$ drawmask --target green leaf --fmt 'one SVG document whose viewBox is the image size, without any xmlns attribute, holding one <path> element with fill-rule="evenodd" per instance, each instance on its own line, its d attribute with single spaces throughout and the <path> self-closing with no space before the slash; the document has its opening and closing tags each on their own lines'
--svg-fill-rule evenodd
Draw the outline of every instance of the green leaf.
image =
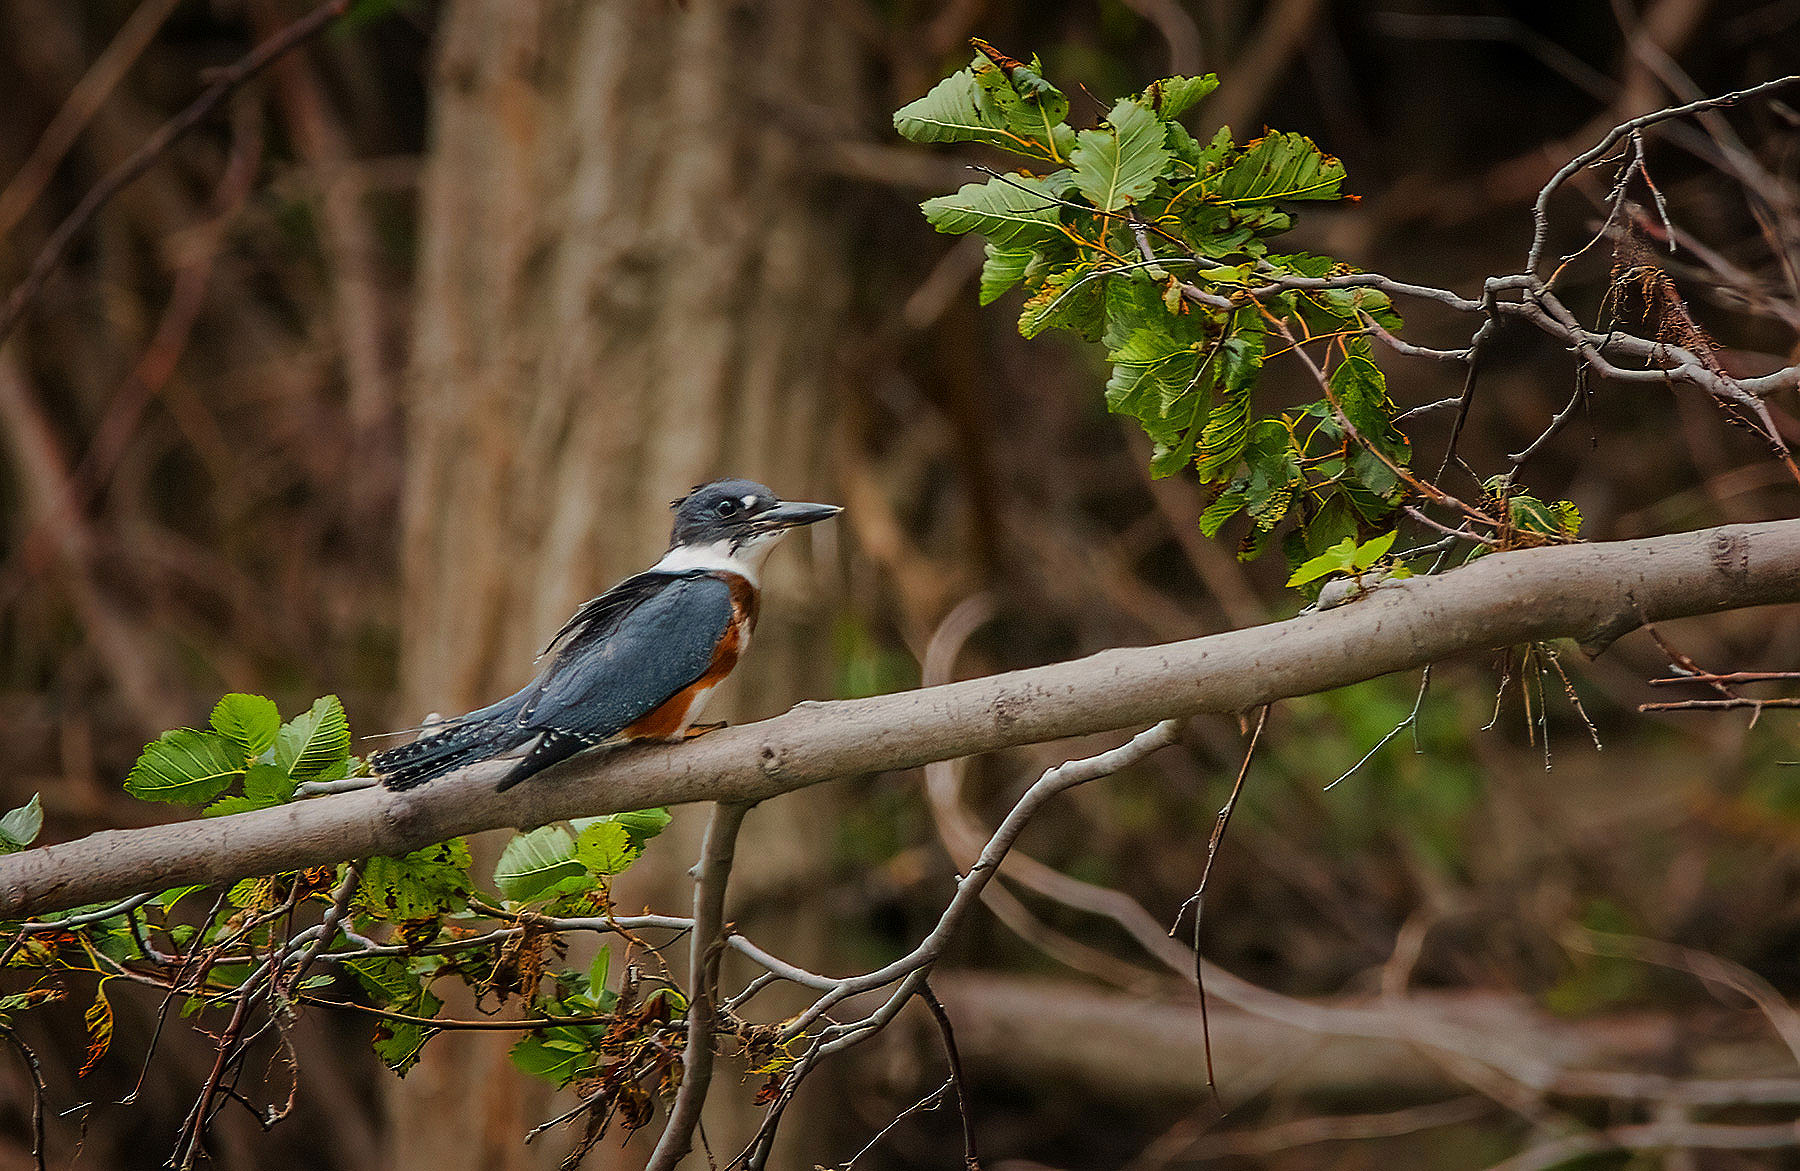
<svg viewBox="0 0 1800 1171">
<path fill-rule="evenodd" d="M 509 1057 L 516 1068 L 529 1075 L 548 1080 L 560 1088 L 566 1085 L 590 1067 L 597 1057 L 584 1041 L 567 1036 L 572 1029 L 545 1030 L 550 1036 L 530 1034 L 522 1038 L 509 1050 Z"/>
<path fill-rule="evenodd" d="M 1091 265 L 1078 265 L 1050 275 L 1024 304 L 1019 321 L 1019 333 L 1029 339 L 1050 328 L 1066 328 L 1090 340 L 1098 340 L 1103 320 L 1103 285 L 1108 278 L 1085 279 L 1093 272 Z"/>
<path fill-rule="evenodd" d="M 1155 81 L 1135 99 L 1165 120 L 1172 120 L 1180 117 L 1217 88 L 1219 83 L 1216 75 L 1209 74 L 1199 77 L 1176 76 Z"/>
<path fill-rule="evenodd" d="M 1199 474 L 1202 482 L 1215 482 L 1230 473 L 1240 458 L 1248 439 L 1252 397 L 1248 389 L 1232 391 L 1227 389 L 1215 401 L 1203 430 L 1199 446 Z"/>
<path fill-rule="evenodd" d="M 961 142 L 970 141 L 1008 148 L 1016 145 L 1012 136 L 1000 122 L 1000 114 L 989 107 L 985 93 L 970 70 L 964 69 L 941 81 L 924 96 L 900 108 L 894 115 L 894 125 L 899 134 L 911 141 L 923 143 Z"/>
<path fill-rule="evenodd" d="M 1230 205 L 1299 200 L 1335 200 L 1341 198 L 1341 186 L 1346 177 L 1342 161 L 1321 151 L 1310 139 L 1296 133 L 1272 133 L 1248 145 L 1243 154 L 1219 173 L 1208 186 L 1210 198 Z"/>
<path fill-rule="evenodd" d="M 929 223 L 939 232 L 958 235 L 977 231 L 999 246 L 1019 246 L 1060 236 L 1060 206 L 1041 178 L 1020 174 L 997 177 L 984 183 L 967 183 L 954 194 L 926 200 L 921 206 Z"/>
<path fill-rule="evenodd" d="M 1199 519 L 1199 526 L 1204 535 L 1210 538 L 1215 537 L 1226 521 L 1244 507 L 1246 495 L 1242 489 L 1234 488 L 1223 493 L 1208 505 Z"/>
<path fill-rule="evenodd" d="M 1168 170 L 1171 157 L 1165 146 L 1166 128 L 1162 120 L 1144 106 L 1126 98 L 1115 105 L 1105 127 L 1080 132 L 1077 146 L 1071 154 L 1076 187 L 1101 211 L 1116 211 L 1150 194 L 1157 180 Z"/>
<path fill-rule="evenodd" d="M 1022 141 L 1017 144 L 1003 144 L 1009 150 L 1030 156 L 1057 159 L 1071 132 L 1064 123 L 1069 111 L 1069 103 L 1063 92 L 1042 76 L 1040 62 L 1034 57 L 1029 65 L 1000 53 L 984 42 L 976 41 L 979 55 L 972 66 L 976 81 L 982 90 L 988 106 L 1007 130 Z"/>
<path fill-rule="evenodd" d="M 172 888 L 164 891 L 157 895 L 155 901 L 165 912 L 173 908 L 176 903 L 186 896 L 210 888 L 202 884 Z"/>
<path fill-rule="evenodd" d="M 1330 574 L 1348 572 L 1355 558 L 1356 546 L 1355 538 L 1347 537 L 1337 544 L 1330 547 L 1323 553 L 1305 562 L 1292 573 L 1286 583 L 1290 587 L 1298 586 Z"/>
<path fill-rule="evenodd" d="M 17 852 L 25 849 L 33 843 L 41 831 L 43 820 L 40 796 L 35 793 L 25 805 L 10 810 L 0 817 L 0 854 Z"/>
<path fill-rule="evenodd" d="M 1387 460 L 1404 468 L 1410 461 L 1410 442 L 1394 426 L 1395 406 L 1388 395 L 1385 376 L 1370 356 L 1366 341 L 1350 344 L 1348 355 L 1337 364 L 1328 380 L 1345 416 L 1368 445 L 1385 456 L 1386 460 L 1360 448 L 1351 454 L 1351 467 L 1359 481 L 1372 492 L 1385 499 L 1393 497 L 1400 489 L 1401 481 Z"/>
<path fill-rule="evenodd" d="M 1245 508 L 1258 529 L 1267 532 L 1285 517 L 1295 491 L 1302 483 L 1301 468 L 1290 434 L 1279 420 L 1266 419 L 1254 425 L 1243 454 L 1248 468 L 1245 493 Z"/>
<path fill-rule="evenodd" d="M 336 695 L 326 695 L 315 702 L 310 710 L 281 726 L 274 747 L 274 763 L 297 781 L 319 779 L 347 765 L 351 740 L 347 719 L 341 703 Z"/>
<path fill-rule="evenodd" d="M 214 733 L 183 728 L 167 732 L 146 747 L 124 782 L 125 791 L 142 800 L 194 805 L 205 804 L 224 790 L 246 770 L 246 754 L 240 744 Z"/>
<path fill-rule="evenodd" d="M 359 980 L 376 1006 L 390 1011 L 418 1017 L 435 1017 L 443 1002 L 428 990 L 417 965 L 424 957 L 374 957 L 349 961 L 345 964 Z M 404 1076 L 416 1063 L 421 1047 L 439 1030 L 414 1022 L 383 1019 L 377 1026 L 371 1046 L 381 1060 L 398 1075 Z"/>
<path fill-rule="evenodd" d="M 590 967 L 588 974 L 589 995 L 597 1003 L 606 990 L 606 986 L 610 971 L 611 953 L 608 947 L 602 946 L 598 951 Z"/>
<path fill-rule="evenodd" d="M 242 746 L 250 758 L 258 757 L 273 745 L 281 722 L 276 705 L 264 696 L 233 692 L 222 697 L 212 711 L 210 721 L 213 730 Z"/>
<path fill-rule="evenodd" d="M 1199 475 L 1203 482 L 1214 482 L 1226 476 L 1236 465 L 1248 441 L 1253 389 L 1259 377 L 1265 349 L 1265 330 L 1261 319 L 1253 307 L 1237 311 L 1232 318 L 1233 334 L 1224 340 L 1221 361 L 1220 390 L 1200 439 Z"/>
<path fill-rule="evenodd" d="M 232 906 L 242 909 L 262 909 L 270 905 L 273 891 L 272 879 L 267 877 L 252 877 L 239 880 L 227 891 L 227 900 Z"/>
<path fill-rule="evenodd" d="M 398 857 L 376 857 L 368 859 L 356 898 L 358 909 L 377 918 L 397 923 L 416 922 L 438 919 L 471 892 L 473 885 L 468 872 L 472 859 L 464 839 L 457 838 Z"/>
<path fill-rule="evenodd" d="M 1507 498 L 1507 504 L 1513 524 L 1520 530 L 1555 537 L 1574 537 L 1578 531 L 1581 520 L 1580 514 L 1572 502 L 1565 500 L 1551 505 L 1531 495 L 1517 495 Z"/>
<path fill-rule="evenodd" d="M 576 858 L 574 840 L 567 831 L 558 826 L 546 826 L 514 837 L 505 847 L 494 872 L 494 884 L 503 896 L 514 902 L 528 901 L 544 893 L 564 878 L 586 875 L 586 867 Z"/>
<path fill-rule="evenodd" d="M 986 255 L 980 277 L 979 304 L 986 306 L 1003 295 L 1022 280 L 1028 267 L 1038 254 L 1030 248 L 1003 249 L 990 242 L 985 245 Z"/>
<path fill-rule="evenodd" d="M 210 817 L 272 807 L 291 801 L 298 783 L 284 770 L 276 765 L 258 762 L 249 766 L 244 779 L 244 795 L 224 797 L 207 806 L 204 815 Z"/>
<path fill-rule="evenodd" d="M 610 877 L 628 868 L 638 855 L 638 851 L 631 843 L 629 834 L 625 827 L 617 822 L 597 821 L 580 829 L 574 848 L 576 858 L 586 871 L 597 876 Z"/>
<path fill-rule="evenodd" d="M 1352 571 L 1360 573 L 1368 570 L 1386 554 L 1395 542 L 1398 535 L 1398 529 L 1370 539 L 1358 545 L 1351 566 Z"/>
<path fill-rule="evenodd" d="M 1347 537 L 1297 568 L 1286 582 L 1290 586 L 1299 586 L 1333 573 L 1362 574 L 1388 553 L 1397 536 L 1396 529 L 1359 544 L 1351 537 Z"/>
<path fill-rule="evenodd" d="M 661 834 L 674 819 L 666 807 L 653 807 L 646 809 L 606 815 L 600 820 L 617 822 L 626 829 L 634 846 L 641 849 L 645 843 Z"/>
<path fill-rule="evenodd" d="M 1035 60 L 1030 68 L 1014 61 L 1012 70 L 1005 69 L 979 54 L 970 67 L 951 75 L 919 99 L 901 108 L 894 116 L 895 129 L 905 138 L 918 143 L 977 142 L 1046 161 L 1059 161 L 1060 143 L 1067 142 L 1068 128 L 1061 124 L 1068 111 L 1067 99 L 1037 72 Z"/>
</svg>

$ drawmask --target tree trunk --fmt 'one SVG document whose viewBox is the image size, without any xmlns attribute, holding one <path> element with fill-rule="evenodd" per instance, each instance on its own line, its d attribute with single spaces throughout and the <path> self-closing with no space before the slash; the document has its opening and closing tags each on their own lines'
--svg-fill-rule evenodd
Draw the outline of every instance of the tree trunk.
<svg viewBox="0 0 1800 1171">
<path fill-rule="evenodd" d="M 434 126 L 422 193 L 420 267 L 407 421 L 400 719 L 467 708 L 522 684 L 535 655 L 577 603 L 658 557 L 668 534 L 668 502 L 693 484 L 726 472 L 763 479 L 789 497 L 823 492 L 831 354 L 848 298 L 841 224 L 806 171 L 792 128 L 810 87 L 843 94 L 855 84 L 846 37 L 831 0 L 779 0 L 766 4 L 460 0 L 446 10 L 433 89 Z M 438 1037 L 393 1097 L 393 1166 L 447 1170 L 553 1165 L 563 1143 L 553 1139 L 528 1152 L 519 1138 L 548 1113 L 547 1095 L 510 1069 L 505 1035 L 454 1033 Z M 708 717 L 765 716 L 828 688 L 821 594 L 802 539 L 771 562 L 761 623 L 750 655 Z M 741 848 L 743 886 L 789 881 L 816 866 L 808 834 L 783 829 L 780 809 L 753 812 Z M 639 867 L 660 864 L 662 909 L 685 907 L 692 841 L 672 832 Z"/>
</svg>

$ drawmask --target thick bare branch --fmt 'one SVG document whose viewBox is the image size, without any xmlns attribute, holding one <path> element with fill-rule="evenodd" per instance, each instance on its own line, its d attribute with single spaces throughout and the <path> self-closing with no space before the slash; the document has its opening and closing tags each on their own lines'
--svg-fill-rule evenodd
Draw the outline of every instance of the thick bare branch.
<svg viewBox="0 0 1800 1171">
<path fill-rule="evenodd" d="M 492 784 L 504 764 L 480 766 L 413 792 L 366 789 L 232 816 L 108 833 L 0 858 L 0 917 L 12 918 L 125 897 L 148 887 L 219 881 L 407 851 L 463 833 L 671 803 L 759 800 L 831 779 L 1206 712 L 1239 712 L 1278 699 L 1327 690 L 1456 655 L 1546 639 L 1573 638 L 1595 651 L 1645 622 L 1800 599 L 1800 520 L 1783 520 L 1625 542 L 1571 545 L 1490 555 L 1462 569 L 1385 586 L 1351 604 L 1277 623 L 1161 646 L 1113 650 L 1070 662 L 867 699 L 803 705 L 773 720 L 715 733 L 686 744 L 587 754 L 503 795 Z"/>
</svg>

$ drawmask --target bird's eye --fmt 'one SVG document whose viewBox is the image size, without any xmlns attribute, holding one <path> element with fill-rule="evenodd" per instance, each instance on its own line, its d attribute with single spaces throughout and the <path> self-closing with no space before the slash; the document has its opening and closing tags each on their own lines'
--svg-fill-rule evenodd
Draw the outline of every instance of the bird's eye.
<svg viewBox="0 0 1800 1171">
<path fill-rule="evenodd" d="M 739 506 L 736 501 L 728 498 L 719 501 L 715 506 L 716 513 L 721 517 L 730 517 L 736 514 Z"/>
</svg>

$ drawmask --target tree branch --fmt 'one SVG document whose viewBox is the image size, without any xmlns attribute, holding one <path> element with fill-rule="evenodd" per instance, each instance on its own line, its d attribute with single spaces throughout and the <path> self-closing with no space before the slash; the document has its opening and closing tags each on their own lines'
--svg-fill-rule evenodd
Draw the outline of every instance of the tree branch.
<svg viewBox="0 0 1800 1171">
<path fill-rule="evenodd" d="M 1783 520 L 1625 542 L 1571 545 L 1494 554 L 1458 570 L 1386 585 L 1351 604 L 1285 621 L 1172 644 L 1107 651 L 1079 660 L 862 700 L 803 704 L 775 719 L 718 732 L 686 744 L 588 753 L 502 795 L 493 788 L 504 763 L 478 766 L 415 791 L 361 790 L 238 815 L 102 834 L 0 858 L 0 918 L 13 918 L 125 897 L 150 887 L 217 882 L 417 849 L 453 836 L 506 826 L 531 827 L 574 816 L 698 801 L 755 801 L 831 779 L 1206 712 L 1239 712 L 1282 698 L 1328 690 L 1457 655 L 1547 639 L 1574 638 L 1594 653 L 1642 623 L 1800 599 L 1800 520 Z"/>
<path fill-rule="evenodd" d="M 695 872 L 694 927 L 690 940 L 691 952 L 687 1040 L 683 1058 L 683 1075 L 667 1124 L 648 1163 L 646 1171 L 671 1171 L 691 1151 L 693 1135 L 700 1119 L 712 1073 L 715 1024 L 715 989 L 723 941 L 725 892 L 733 863 L 736 840 L 749 804 L 721 802 L 715 806 L 703 839 L 701 858 Z"/>
</svg>

